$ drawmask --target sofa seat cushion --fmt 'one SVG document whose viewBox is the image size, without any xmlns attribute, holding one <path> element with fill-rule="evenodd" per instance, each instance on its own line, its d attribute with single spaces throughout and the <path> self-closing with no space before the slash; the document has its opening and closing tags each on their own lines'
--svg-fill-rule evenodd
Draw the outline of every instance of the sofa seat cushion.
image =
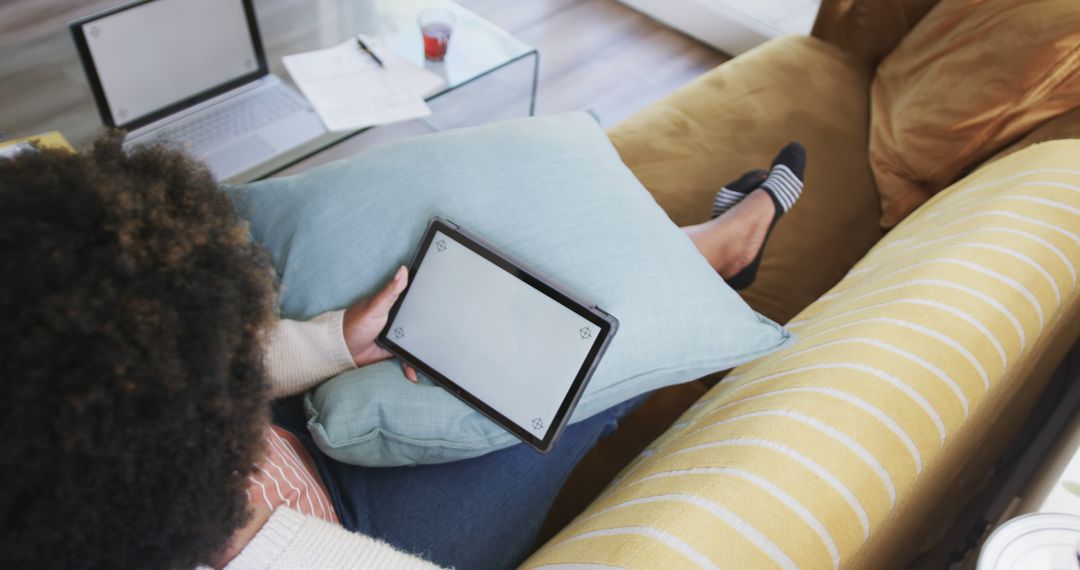
<svg viewBox="0 0 1080 570">
<path fill-rule="evenodd" d="M 1040 144 L 990 165 L 937 196 L 882 240 L 838 285 L 789 324 L 800 340 L 786 350 L 741 367 L 707 394 L 620 474 L 601 497 L 525 564 L 529 569 L 557 563 L 591 563 L 618 567 L 823 568 L 895 568 L 916 553 L 927 523 L 944 518 L 943 508 L 986 473 L 983 458 L 997 456 L 1018 422 L 1041 389 L 1031 370 L 1048 362 L 1055 364 L 1080 334 L 1080 172 L 1075 163 L 1080 140 Z"/>
<path fill-rule="evenodd" d="M 789 140 L 801 141 L 808 151 L 806 188 L 799 202 L 776 229 L 768 242 L 756 283 L 743 292 L 745 300 L 760 313 L 783 324 L 832 286 L 881 236 L 877 195 L 867 161 L 870 71 L 849 56 L 822 41 L 808 37 L 792 36 L 773 40 L 722 65 L 611 129 L 609 134 L 624 161 L 679 226 L 708 220 L 714 193 L 745 170 L 767 167 L 775 154 Z"/>
</svg>

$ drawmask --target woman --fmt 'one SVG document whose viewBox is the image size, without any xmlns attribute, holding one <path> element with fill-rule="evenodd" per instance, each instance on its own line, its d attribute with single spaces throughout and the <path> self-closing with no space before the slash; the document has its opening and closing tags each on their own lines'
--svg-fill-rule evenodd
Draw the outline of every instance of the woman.
<svg viewBox="0 0 1080 570">
<path fill-rule="evenodd" d="M 581 457 L 644 397 L 629 401 L 569 427 L 552 453 L 541 455 L 521 444 L 467 461 L 406 468 L 373 469 L 342 465 L 318 453 L 304 429 L 296 395 L 341 371 L 390 357 L 373 342 L 408 278 L 404 268 L 373 298 L 305 322 L 279 321 L 273 316 L 274 291 L 269 263 L 207 171 L 182 154 L 157 146 L 124 153 L 120 134 L 109 134 L 83 156 L 54 151 L 28 152 L 0 162 L 0 258 L 5 282 L 0 294 L 4 355 L 0 397 L 3 551 L 6 563 L 16 567 L 116 567 L 189 568 L 201 564 L 232 568 L 427 567 L 427 561 L 464 568 L 506 567 L 519 563 L 531 550 L 540 524 L 559 487 Z M 799 195 L 804 158 L 798 144 L 783 149 L 770 173 L 751 171 L 717 195 L 713 220 L 684 229 L 709 263 L 736 287 L 751 283 L 769 231 Z M 404 366 L 404 376 L 415 382 L 416 372 Z"/>
</svg>

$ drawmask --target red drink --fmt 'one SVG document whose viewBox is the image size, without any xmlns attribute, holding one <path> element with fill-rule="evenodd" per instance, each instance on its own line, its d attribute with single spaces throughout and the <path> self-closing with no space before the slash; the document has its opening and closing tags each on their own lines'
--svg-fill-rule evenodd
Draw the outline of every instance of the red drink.
<svg viewBox="0 0 1080 570">
<path fill-rule="evenodd" d="M 424 44 L 425 58 L 431 61 L 442 61 L 446 54 L 448 42 L 452 32 L 452 28 L 449 24 L 441 22 L 435 22 L 422 26 L 421 30 Z"/>
<path fill-rule="evenodd" d="M 455 13 L 444 7 L 430 7 L 419 11 L 418 22 L 423 38 L 425 58 L 430 61 L 439 62 L 443 61 L 447 51 L 448 44 L 456 19 Z"/>
</svg>

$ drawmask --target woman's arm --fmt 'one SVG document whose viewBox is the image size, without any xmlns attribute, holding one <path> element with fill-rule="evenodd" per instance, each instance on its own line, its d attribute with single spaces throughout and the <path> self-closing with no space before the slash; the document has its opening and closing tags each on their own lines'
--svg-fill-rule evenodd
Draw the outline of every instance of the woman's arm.
<svg viewBox="0 0 1080 570">
<path fill-rule="evenodd" d="M 271 397 L 275 399 L 301 393 L 323 381 L 347 370 L 357 367 L 344 337 L 344 310 L 326 312 L 308 321 L 280 320 L 269 333 L 266 351 L 265 362 L 271 386 Z"/>
<path fill-rule="evenodd" d="M 348 309 L 324 313 L 308 321 L 280 320 L 268 335 L 265 362 L 271 386 L 271 397 L 275 399 L 301 393 L 330 378 L 347 370 L 389 358 L 390 354 L 373 342 L 386 323 L 389 311 L 407 284 L 407 270 L 402 266 L 390 282 L 372 298 L 359 302 Z M 405 373 L 411 381 L 416 381 L 415 372 L 406 366 Z"/>
</svg>

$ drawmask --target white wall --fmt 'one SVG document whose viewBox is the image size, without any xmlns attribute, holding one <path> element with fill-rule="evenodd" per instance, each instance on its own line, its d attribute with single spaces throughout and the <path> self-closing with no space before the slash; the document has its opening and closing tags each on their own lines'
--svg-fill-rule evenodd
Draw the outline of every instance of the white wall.
<svg viewBox="0 0 1080 570">
<path fill-rule="evenodd" d="M 821 0 L 619 0 L 623 3 L 724 52 L 734 55 L 744 52 L 774 37 L 786 34 L 809 34 Z"/>
</svg>

